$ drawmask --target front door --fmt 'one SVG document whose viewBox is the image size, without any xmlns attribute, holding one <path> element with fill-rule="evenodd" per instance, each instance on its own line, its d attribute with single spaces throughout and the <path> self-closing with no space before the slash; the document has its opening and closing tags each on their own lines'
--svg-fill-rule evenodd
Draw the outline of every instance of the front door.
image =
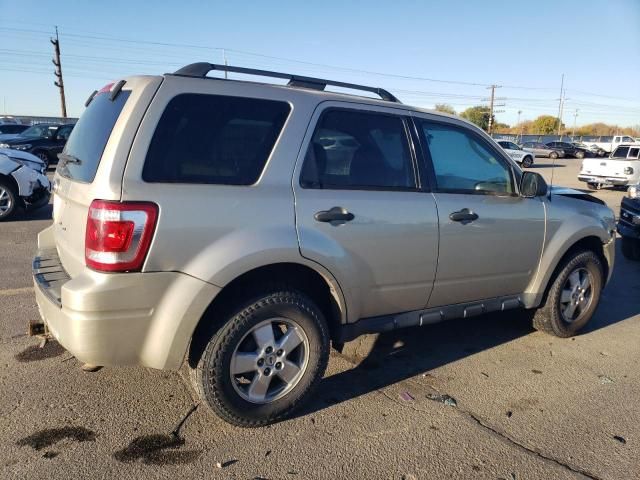
<svg viewBox="0 0 640 480">
<path fill-rule="evenodd" d="M 332 102 L 323 104 L 315 113 L 297 165 L 293 181 L 297 230 L 302 255 L 323 265 L 336 277 L 346 298 L 350 320 L 424 308 L 432 288 L 436 269 L 438 246 L 438 217 L 433 196 L 422 189 L 418 180 L 416 160 L 407 136 L 407 120 L 393 109 Z"/>
<path fill-rule="evenodd" d="M 545 214 L 543 200 L 539 198 L 523 198 L 518 195 L 514 168 L 494 146 L 481 135 L 463 124 L 417 119 L 417 127 L 432 179 L 432 185 L 440 219 L 440 244 L 437 276 L 429 303 L 430 307 L 521 294 L 535 274 L 543 247 Z"/>
</svg>

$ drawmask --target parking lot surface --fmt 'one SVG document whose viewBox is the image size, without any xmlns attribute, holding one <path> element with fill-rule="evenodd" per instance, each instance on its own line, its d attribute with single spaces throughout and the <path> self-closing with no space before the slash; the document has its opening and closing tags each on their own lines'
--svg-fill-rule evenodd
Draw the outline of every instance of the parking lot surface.
<svg viewBox="0 0 640 480">
<path fill-rule="evenodd" d="M 357 364 L 334 352 L 328 370 L 313 402 L 293 419 L 266 428 L 238 429 L 222 422 L 196 401 L 182 372 L 165 372 L 142 368 L 106 368 L 94 373 L 83 373 L 78 362 L 54 341 L 39 349 L 37 340 L 25 335 L 27 323 L 39 317 L 31 284 L 30 261 L 36 247 L 36 234 L 50 223 L 50 207 L 0 227 L 0 478 L 234 478 L 251 479 L 360 478 L 488 478 L 493 479 L 638 478 L 640 472 L 640 264 L 624 260 L 618 248 L 615 269 L 594 319 L 580 336 L 563 340 L 534 331 L 525 317 L 517 313 L 497 314 L 422 327 L 379 337 L 370 356 Z M 576 179 L 580 160 L 558 159 L 553 184 L 584 188 Z M 618 212 L 622 191 L 602 190 L 594 193 Z M 550 160 L 538 159 L 534 170 L 551 179 Z"/>
</svg>

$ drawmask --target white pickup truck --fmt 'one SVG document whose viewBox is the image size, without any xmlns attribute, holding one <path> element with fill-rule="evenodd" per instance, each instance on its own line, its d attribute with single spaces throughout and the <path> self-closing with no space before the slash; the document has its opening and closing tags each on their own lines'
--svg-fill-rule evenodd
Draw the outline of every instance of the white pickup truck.
<svg viewBox="0 0 640 480">
<path fill-rule="evenodd" d="M 640 183 L 640 142 L 635 143 L 619 145 L 611 155 L 607 158 L 586 158 L 583 160 L 581 170 L 578 176 L 579 180 L 587 183 L 588 187 L 592 189 L 598 189 L 604 186 L 625 186 L 634 185 Z"/>
<path fill-rule="evenodd" d="M 607 153 L 612 153 L 619 145 L 624 144 L 636 144 L 640 145 L 640 143 L 630 136 L 619 135 L 617 136 L 613 136 L 612 140 L 608 142 L 603 142 L 585 141 L 581 142 L 589 146 L 595 146 L 602 149 Z"/>
</svg>

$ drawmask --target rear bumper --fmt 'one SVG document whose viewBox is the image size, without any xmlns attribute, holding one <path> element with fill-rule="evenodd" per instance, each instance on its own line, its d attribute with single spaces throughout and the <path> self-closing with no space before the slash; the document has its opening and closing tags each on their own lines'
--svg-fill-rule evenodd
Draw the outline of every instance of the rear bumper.
<svg viewBox="0 0 640 480">
<path fill-rule="evenodd" d="M 178 369 L 181 365 L 195 327 L 211 301 L 219 291 L 218 287 L 178 272 L 104 274 L 87 269 L 73 279 L 65 273 L 54 249 L 39 250 L 34 262 L 33 273 L 36 298 L 41 315 L 52 335 L 71 353 L 82 362 L 105 366 L 128 365 L 140 365 L 161 369 Z"/>
<path fill-rule="evenodd" d="M 607 185 L 624 186 L 629 185 L 630 180 L 626 178 L 616 177 L 612 177 L 593 175 L 588 175 L 578 174 L 578 180 L 588 183 L 595 183 Z"/>
</svg>

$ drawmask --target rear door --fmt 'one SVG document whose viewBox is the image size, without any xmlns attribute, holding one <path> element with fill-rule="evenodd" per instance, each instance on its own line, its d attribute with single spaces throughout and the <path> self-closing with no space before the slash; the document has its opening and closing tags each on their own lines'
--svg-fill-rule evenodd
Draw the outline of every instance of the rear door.
<svg viewBox="0 0 640 480">
<path fill-rule="evenodd" d="M 325 102 L 316 110 L 299 156 L 293 180 L 297 229 L 302 255 L 323 265 L 336 276 L 347 298 L 349 319 L 353 319 L 422 309 L 427 303 L 435 275 L 438 247 L 438 217 L 433 196 L 421 185 L 412 144 L 409 140 L 407 122 L 402 110 L 345 103 Z"/>
<path fill-rule="evenodd" d="M 161 77 L 129 78 L 118 95 L 111 99 L 111 84 L 95 95 L 73 129 L 64 149 L 65 160 L 59 161 L 53 181 L 54 200 L 53 215 L 55 243 L 63 265 L 72 278 L 85 267 L 84 254 L 85 231 L 89 206 L 94 199 L 119 200 L 121 196 L 122 175 L 132 141 L 145 110 L 161 81 Z"/>
<path fill-rule="evenodd" d="M 517 171 L 487 139 L 461 122 L 445 121 L 440 118 L 424 117 L 416 119 L 417 130 L 425 157 L 439 214 L 440 240 L 438 271 L 429 303 L 430 307 L 480 300 L 523 293 L 535 273 L 543 246 L 545 217 L 543 201 L 539 198 L 529 199 L 520 197 L 517 192 Z"/>
</svg>

